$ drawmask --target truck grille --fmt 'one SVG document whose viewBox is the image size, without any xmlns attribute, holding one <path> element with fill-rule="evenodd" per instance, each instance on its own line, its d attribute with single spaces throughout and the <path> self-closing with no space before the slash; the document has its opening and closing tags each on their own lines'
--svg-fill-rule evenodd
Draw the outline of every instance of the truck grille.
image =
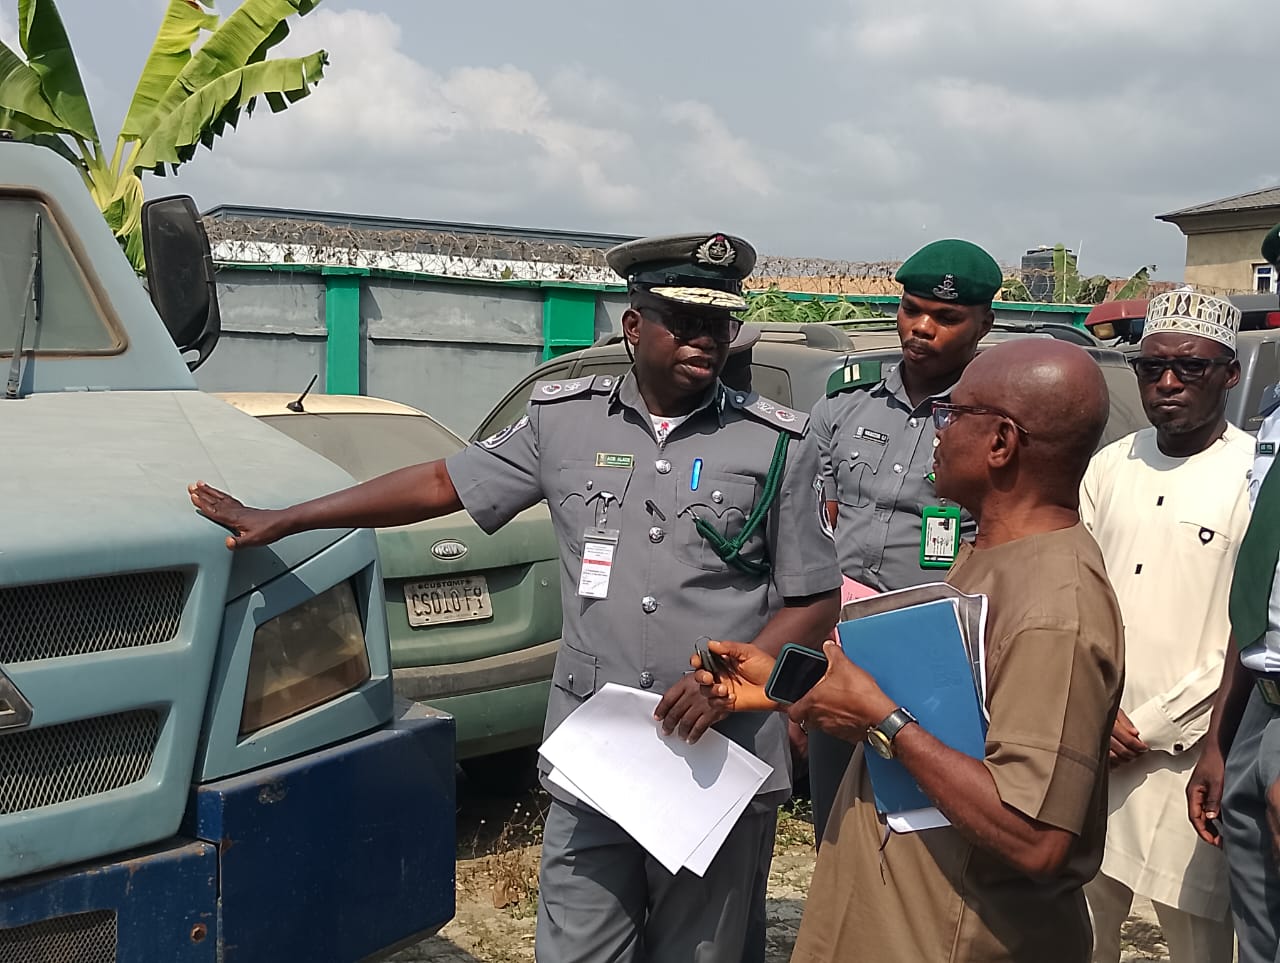
<svg viewBox="0 0 1280 963">
<path fill-rule="evenodd" d="M 183 608 L 185 577 L 179 569 L 147 572 L 0 588 L 0 663 L 14 663 L 110 651 L 165 642 L 176 637 Z"/>
<path fill-rule="evenodd" d="M 115 963 L 117 956 L 117 938 L 116 913 L 109 911 L 97 911 L 60 917 L 14 928 L 0 928 L 0 963 Z"/>
<path fill-rule="evenodd" d="M 159 715 L 153 710 L 137 710 L 0 735 L 0 814 L 10 814 L 53 805 L 117 789 L 142 779 L 150 768 L 159 732 Z"/>
</svg>

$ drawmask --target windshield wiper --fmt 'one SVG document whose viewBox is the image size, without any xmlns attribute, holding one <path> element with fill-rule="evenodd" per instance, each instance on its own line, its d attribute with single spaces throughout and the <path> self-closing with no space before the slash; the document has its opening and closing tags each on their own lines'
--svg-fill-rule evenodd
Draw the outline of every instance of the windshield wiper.
<svg viewBox="0 0 1280 963">
<path fill-rule="evenodd" d="M 19 397 L 28 319 L 33 318 L 37 329 L 41 320 L 42 298 L 42 218 L 39 211 L 34 216 L 33 231 L 33 250 L 29 277 L 24 292 L 23 310 L 18 332 L 18 337 L 11 364 L 5 394 L 5 399 L 15 399 Z"/>
</svg>

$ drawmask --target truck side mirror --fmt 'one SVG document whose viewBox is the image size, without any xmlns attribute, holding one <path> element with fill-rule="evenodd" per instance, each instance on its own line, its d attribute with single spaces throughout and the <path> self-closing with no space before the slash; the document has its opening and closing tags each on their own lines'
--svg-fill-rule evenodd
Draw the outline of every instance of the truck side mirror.
<svg viewBox="0 0 1280 963">
<path fill-rule="evenodd" d="M 150 297 L 169 334 L 182 353 L 197 352 L 196 358 L 187 362 L 190 371 L 198 368 L 212 353 L 221 333 L 214 267 L 209 241 L 197 208 L 191 197 L 180 195 L 145 201 L 141 214 L 142 239 Z"/>
</svg>

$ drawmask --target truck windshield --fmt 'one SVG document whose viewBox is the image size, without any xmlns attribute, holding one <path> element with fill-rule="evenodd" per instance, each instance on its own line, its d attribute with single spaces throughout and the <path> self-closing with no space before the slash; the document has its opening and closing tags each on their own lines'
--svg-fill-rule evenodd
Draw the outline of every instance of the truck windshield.
<svg viewBox="0 0 1280 963">
<path fill-rule="evenodd" d="M 27 304 L 27 289 L 32 265 L 33 225 L 38 212 L 42 220 L 42 252 L 39 291 L 40 307 L 38 323 L 28 320 L 23 349 L 41 354 L 50 352 L 80 354 L 112 353 L 123 347 L 123 341 L 102 310 L 53 213 L 44 203 L 32 196 L 0 193 L 0 357 L 12 357 Z"/>
<path fill-rule="evenodd" d="M 261 420 L 331 460 L 361 482 L 400 468 L 445 457 L 461 449 L 465 445 L 460 439 L 428 417 L 411 415 L 362 413 L 313 414 L 265 415 Z"/>
</svg>

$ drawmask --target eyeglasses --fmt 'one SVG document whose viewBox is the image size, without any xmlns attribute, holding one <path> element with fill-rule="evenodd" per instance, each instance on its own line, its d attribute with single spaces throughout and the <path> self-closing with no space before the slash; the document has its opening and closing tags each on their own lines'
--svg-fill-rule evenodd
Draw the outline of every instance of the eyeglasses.
<svg viewBox="0 0 1280 963">
<path fill-rule="evenodd" d="M 1155 383 L 1162 379 L 1165 372 L 1172 370 L 1179 381 L 1185 384 L 1197 382 L 1204 378 L 1213 367 L 1230 365 L 1233 359 L 1229 358 L 1217 358 L 1209 359 L 1192 357 L 1166 358 L 1136 357 L 1128 360 L 1139 380 L 1149 383 Z"/>
<path fill-rule="evenodd" d="M 742 320 L 732 316 L 713 316 L 670 312 L 647 306 L 639 309 L 641 314 L 651 319 L 655 319 L 669 331 L 675 340 L 687 343 L 707 335 L 717 344 L 729 344 L 736 338 L 742 327 Z"/>
<path fill-rule="evenodd" d="M 1019 424 L 1011 415 L 999 408 L 980 406 L 959 405 L 950 403 L 934 402 L 932 408 L 932 414 L 936 431 L 942 431 L 954 422 L 957 417 L 963 414 L 993 415 L 1008 421 L 1021 433 L 1028 438 L 1032 434 Z"/>
</svg>

